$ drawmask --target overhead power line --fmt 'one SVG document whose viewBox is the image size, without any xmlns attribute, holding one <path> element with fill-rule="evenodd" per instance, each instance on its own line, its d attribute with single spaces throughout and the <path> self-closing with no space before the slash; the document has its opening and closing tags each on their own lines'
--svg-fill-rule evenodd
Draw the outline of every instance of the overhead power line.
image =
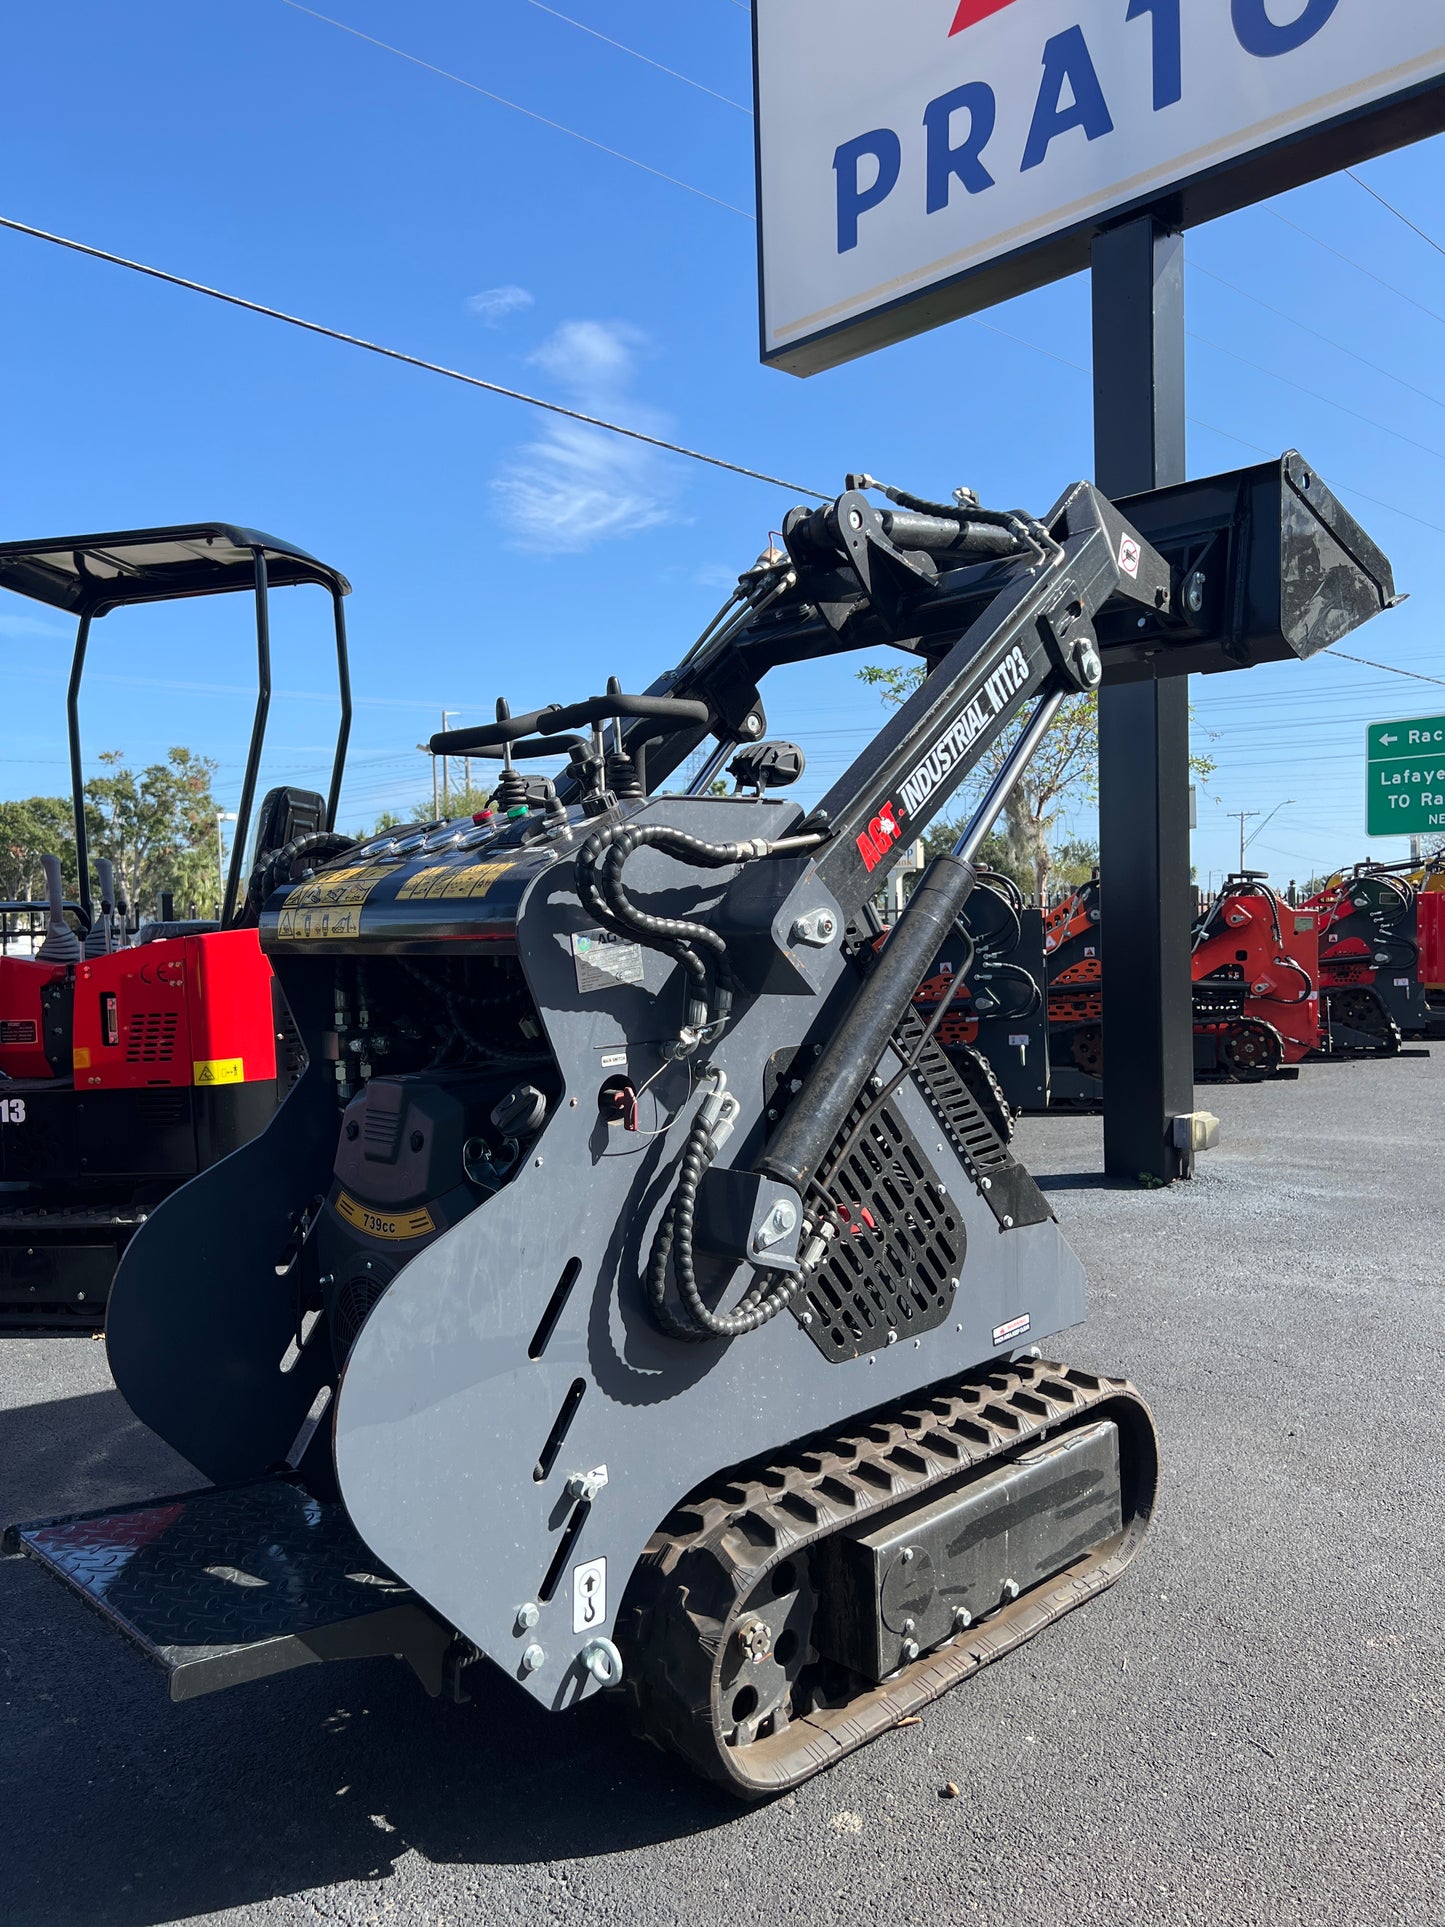
<svg viewBox="0 0 1445 1927">
<path fill-rule="evenodd" d="M 1445 461 L 1445 452 L 1396 430 L 1373 416 L 1352 408 L 1287 376 L 1254 361 L 1236 351 L 1190 330 L 1190 339 L 1302 394 L 1399 440 L 1411 447 Z"/>
<path fill-rule="evenodd" d="M 545 4 L 545 0 L 526 0 L 528 4 L 651 67 L 751 117 L 753 111 L 741 103 L 669 67 L 647 55 Z"/>
<path fill-rule="evenodd" d="M 1374 199 L 1398 220 L 1438 253 L 1445 255 L 1445 247 L 1419 226 L 1353 169 L 1345 169 L 1346 173 L 1360 188 Z"/>
<path fill-rule="evenodd" d="M 723 470 L 822 501 L 832 500 L 832 496 L 635 429 L 487 380 L 229 292 L 2 215 L 1 227 L 318 335 L 470 386 Z"/>
<path fill-rule="evenodd" d="M 1269 211 L 1274 219 L 1315 244 L 1419 310 L 1433 320 L 1445 326 L 1445 316 L 1427 305 L 1334 246 L 1271 208 Z"/>
<path fill-rule="evenodd" d="M 1190 254 L 1187 264 L 1192 271 L 1205 276 L 1231 292 L 1399 385 L 1411 393 L 1439 408 L 1445 408 L 1445 400 L 1407 380 L 1390 369 L 1304 322 L 1284 309 L 1277 307 L 1200 263 Z"/>
<path fill-rule="evenodd" d="M 1445 527 L 1341 481 L 1324 476 L 1324 480 L 1332 487 L 1445 536 Z M 971 316 L 973 324 L 1085 376 L 1090 374 L 1089 368 L 1025 338 Z M 1215 434 L 1267 459 L 1273 460 L 1280 452 L 1263 446 L 1194 414 L 1186 417 L 1191 425 Z M 1376 421 L 1375 426 L 1384 427 Z"/>
<path fill-rule="evenodd" d="M 301 0 L 281 0 L 281 4 L 472 91 L 494 102 L 679 188 L 750 221 L 756 221 L 752 213 L 563 124 L 405 50 L 303 4 Z"/>
<path fill-rule="evenodd" d="M 1412 679 L 1445 687 L 1445 678 L 1430 675 L 1366 659 L 1332 648 L 1328 653 L 1336 657 L 1378 670 Z"/>
</svg>

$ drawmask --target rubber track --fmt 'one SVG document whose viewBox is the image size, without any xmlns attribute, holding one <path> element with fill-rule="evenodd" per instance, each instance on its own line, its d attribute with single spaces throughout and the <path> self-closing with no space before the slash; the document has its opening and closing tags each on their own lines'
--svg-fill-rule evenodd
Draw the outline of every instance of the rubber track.
<svg viewBox="0 0 1445 1927">
<path fill-rule="evenodd" d="M 677 1508 L 650 1539 L 619 1615 L 618 1634 L 634 1728 L 744 1799 L 776 1794 L 797 1785 L 882 1733 L 1112 1584 L 1133 1557 L 1147 1530 L 1157 1487 L 1158 1440 L 1149 1410 L 1131 1384 L 1047 1361 L 1025 1361 L 937 1386 L 842 1433 L 795 1448 L 775 1463 L 749 1468 Z M 844 1704 L 818 1707 L 751 1745 L 730 1748 L 717 1734 L 712 1701 L 728 1646 L 758 1584 L 770 1570 L 838 1531 L 893 1513 L 1065 1428 L 1106 1416 L 1119 1425 L 1125 1525 L 1122 1534 L 1054 1579 L 922 1656 L 878 1686 L 867 1682 Z"/>
</svg>

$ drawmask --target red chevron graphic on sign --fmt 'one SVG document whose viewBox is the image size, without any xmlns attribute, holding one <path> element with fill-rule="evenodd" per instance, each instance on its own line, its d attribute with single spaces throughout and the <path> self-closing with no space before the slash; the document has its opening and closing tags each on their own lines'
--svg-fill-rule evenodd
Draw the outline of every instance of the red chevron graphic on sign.
<svg viewBox="0 0 1445 1927">
<path fill-rule="evenodd" d="M 950 33 L 950 37 L 1013 4 L 1013 0 L 961 0 Z"/>
</svg>

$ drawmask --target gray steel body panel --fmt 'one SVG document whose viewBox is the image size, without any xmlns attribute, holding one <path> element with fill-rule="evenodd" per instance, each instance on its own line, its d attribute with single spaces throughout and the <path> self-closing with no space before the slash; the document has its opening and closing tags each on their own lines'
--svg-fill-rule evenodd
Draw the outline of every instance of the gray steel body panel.
<svg viewBox="0 0 1445 1927">
<path fill-rule="evenodd" d="M 639 1084 L 660 1068 L 657 1046 L 676 1029 L 681 991 L 668 960 L 646 951 L 644 983 L 579 993 L 569 938 L 594 926 L 572 892 L 570 866 L 557 865 L 533 881 L 519 907 L 518 950 L 567 1090 L 517 1178 L 408 1264 L 372 1311 L 352 1351 L 338 1392 L 334 1453 L 344 1502 L 368 1545 L 442 1615 L 549 1707 L 570 1704 L 593 1687 L 580 1655 L 589 1638 L 610 1631 L 631 1571 L 662 1517 L 707 1476 L 930 1385 L 1004 1352 L 993 1333 L 1027 1314 L 1030 1341 L 1078 1323 L 1084 1315 L 1083 1271 L 1052 1221 L 1005 1232 L 966 1176 L 911 1082 L 893 1100 L 959 1207 L 969 1244 L 952 1318 L 940 1328 L 843 1365 L 829 1364 L 790 1315 L 737 1342 L 687 1345 L 658 1333 L 645 1306 L 642 1276 L 688 1124 L 701 1100 L 687 1065 L 665 1067 L 652 1087 L 674 1124 L 628 1157 L 606 1155 L 596 1107 L 600 1052 L 627 1047 L 630 1073 Z M 741 1125 L 717 1162 L 743 1164 L 762 1147 L 764 1068 L 774 1052 L 823 1034 L 857 981 L 836 945 L 796 959 L 818 989 L 740 999 L 733 1023 L 709 1056 L 744 1102 Z M 639 814 L 712 838 L 755 835 L 756 809 L 661 798 Z M 602 1464 L 610 1470 L 549 1602 L 539 1593 L 573 1511 L 567 1478 Z M 644 900 L 687 883 L 696 902 L 714 882 L 644 849 L 628 867 L 628 887 Z M 607 1558 L 606 1617 L 573 1633 L 572 1569 Z M 771 925 L 784 933 L 797 913 L 833 904 L 810 870 L 778 865 L 796 880 Z M 573 1257 L 583 1269 L 541 1357 L 527 1351 L 552 1292 Z M 532 1476 L 560 1408 L 576 1380 L 586 1388 L 549 1477 Z M 535 1629 L 519 1630 L 516 1609 L 529 1600 L 541 1606 Z M 547 1657 L 531 1672 L 521 1656 L 534 1643 Z"/>
</svg>

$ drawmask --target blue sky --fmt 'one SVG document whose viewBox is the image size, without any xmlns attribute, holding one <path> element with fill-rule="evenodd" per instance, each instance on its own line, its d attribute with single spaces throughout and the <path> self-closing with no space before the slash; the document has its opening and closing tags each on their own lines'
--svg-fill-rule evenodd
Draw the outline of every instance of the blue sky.
<svg viewBox="0 0 1445 1927">
<path fill-rule="evenodd" d="M 535 0 L 334 0 L 325 12 L 645 164 L 633 165 L 276 0 L 209 9 L 167 1 L 55 0 L 9 20 L 0 212 L 825 490 L 859 467 L 927 494 L 967 481 L 993 502 L 1041 509 L 1091 466 L 1087 282 L 1076 279 L 806 382 L 758 366 L 752 186 L 748 12 L 739 0 L 566 0 L 572 24 Z M 791 504 L 789 494 L 623 442 L 13 235 L 0 234 L 0 351 L 7 374 L 0 531 L 7 538 L 219 517 L 273 530 L 346 571 L 358 714 L 342 822 L 354 828 L 429 791 L 429 763 L 415 748 L 448 710 L 477 721 L 501 692 L 519 708 L 582 694 L 613 672 L 634 687 L 677 658 Z M 1441 676 L 1439 561 L 1445 544 L 1445 260 L 1343 176 L 1190 234 L 1190 471 L 1204 475 L 1299 445 L 1391 555 L 1410 602 L 1345 646 L 1384 663 Z M 1217 764 L 1194 846 L 1201 879 L 1233 862 L 1238 836 L 1228 811 L 1281 809 L 1251 847 L 1251 861 L 1282 879 L 1404 846 L 1363 835 L 1363 735 L 1367 719 L 1440 711 L 1445 690 L 1338 660 L 1195 682 L 1197 730 Z M 250 640 L 241 603 L 113 616 L 97 630 L 84 714 L 88 755 L 114 747 L 143 762 L 182 741 L 218 758 L 222 801 L 233 803 L 249 720 Z M 4 793 L 62 790 L 67 631 L 41 610 L 0 597 L 7 700 Z M 331 726 L 324 603 L 305 591 L 279 595 L 268 775 L 321 784 Z M 772 728 L 805 742 L 812 793 L 843 769 L 880 719 L 875 698 L 840 664 L 796 670 L 769 688 Z M 1445 147 L 1438 141 L 1369 164 L 1365 177 L 1444 242 Z"/>
</svg>

